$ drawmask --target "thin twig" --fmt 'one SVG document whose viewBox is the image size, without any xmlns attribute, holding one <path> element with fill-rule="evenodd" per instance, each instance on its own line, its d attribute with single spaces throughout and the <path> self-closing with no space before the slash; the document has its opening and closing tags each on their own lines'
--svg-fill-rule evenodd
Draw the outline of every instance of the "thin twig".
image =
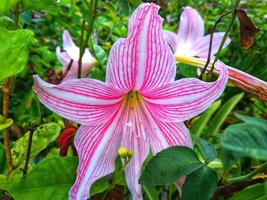
<svg viewBox="0 0 267 200">
<path fill-rule="evenodd" d="M 4 120 L 8 119 L 9 115 L 9 111 L 10 95 L 10 82 L 11 82 L 10 78 L 9 78 L 4 81 L 2 89 L 3 95 L 3 116 Z M 14 168 L 13 164 L 12 159 L 10 148 L 9 135 L 10 135 L 9 128 L 7 128 L 3 130 L 3 137 L 4 143 L 5 155 L 7 162 L 8 170 L 8 174 L 10 174 Z"/>
<path fill-rule="evenodd" d="M 71 68 L 73 63 L 73 59 L 71 59 L 66 69 L 62 75 L 60 79 L 60 82 L 64 79 L 69 72 Z"/>
<path fill-rule="evenodd" d="M 233 12 L 231 11 L 228 12 L 219 17 L 220 18 L 216 20 L 214 24 L 212 30 L 211 28 L 210 39 L 209 44 L 208 55 L 206 63 L 199 77 L 199 79 L 201 79 L 202 81 L 203 75 L 205 72 L 208 66 L 209 66 L 211 54 L 212 46 L 214 32 L 216 31 L 217 26 L 221 21 L 224 17 Z"/>
<path fill-rule="evenodd" d="M 236 15 L 236 10 L 240 2 L 240 0 L 236 0 L 232 14 L 232 17 L 223 37 L 222 41 L 217 52 L 214 60 L 212 64 L 211 68 L 209 72 L 209 75 L 212 75 L 213 72 L 215 67 L 215 64 L 218 60 L 220 54 L 223 48 L 224 44 L 231 29 L 235 19 Z"/>
<path fill-rule="evenodd" d="M 22 169 L 24 177 L 26 175 L 28 171 L 28 167 L 30 156 L 31 148 L 32 144 L 32 140 L 34 132 L 36 129 L 35 125 L 33 123 L 29 128 L 30 134 L 29 132 L 29 137 L 27 149 L 26 158 L 25 164 L 23 169 Z"/>
</svg>

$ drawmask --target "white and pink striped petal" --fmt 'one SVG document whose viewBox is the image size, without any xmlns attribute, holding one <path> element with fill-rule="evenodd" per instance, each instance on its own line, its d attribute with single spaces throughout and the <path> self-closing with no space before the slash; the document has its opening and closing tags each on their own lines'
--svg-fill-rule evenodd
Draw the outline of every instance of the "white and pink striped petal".
<svg viewBox="0 0 267 200">
<path fill-rule="evenodd" d="M 152 114 L 156 118 L 162 121 L 177 122 L 181 122 L 189 119 L 199 114 L 209 107 L 216 99 L 220 97 L 227 83 L 228 79 L 228 70 L 226 66 L 222 63 L 218 63 L 217 66 L 220 72 L 218 79 L 214 82 L 207 83 L 195 78 L 188 78 L 179 80 L 165 85 L 159 88 L 154 89 L 144 94 L 143 95 L 145 99 L 145 104 L 147 108 Z"/>
<path fill-rule="evenodd" d="M 79 165 L 77 169 L 77 175 L 76 180 L 69 192 L 69 200 L 87 200 L 89 197 L 89 193 L 91 185 L 98 179 L 113 172 L 115 165 L 115 160 L 117 156 L 117 151 L 119 147 L 121 139 L 121 130 L 122 124 L 120 124 L 119 114 L 115 113 L 109 121 L 101 124 L 88 126 L 89 125 L 83 125 L 79 128 L 74 140 L 74 143 L 78 153 L 79 159 Z"/>
<path fill-rule="evenodd" d="M 197 40 L 203 37 L 204 35 L 204 24 L 202 19 L 198 12 L 194 9 L 188 6 L 186 7 L 185 7 L 180 18 L 180 23 L 177 35 L 178 39 L 178 41 L 176 49 L 176 53 L 180 55 L 186 54 L 190 49 L 195 42 Z"/>
<path fill-rule="evenodd" d="M 176 68 L 175 67 L 175 61 L 168 45 L 163 37 L 162 30 L 162 20 L 158 13 L 159 7 L 154 4 L 141 4 L 136 10 L 130 18 L 129 31 L 128 37 L 125 39 L 121 39 L 114 44 L 108 59 L 106 82 L 112 86 L 120 89 L 124 91 L 128 91 L 133 89 L 138 90 L 145 90 L 155 88 L 174 80 Z"/>
<path fill-rule="evenodd" d="M 34 76 L 34 85 L 33 89 L 38 96 L 39 100 L 49 109 L 68 119 L 76 122 L 81 124 L 102 123 L 110 119 L 111 116 L 120 108 L 122 103 L 123 93 L 115 89 L 100 81 L 91 79 L 74 79 L 66 81 L 58 85 L 50 84 L 43 81 L 38 76 Z"/>
</svg>

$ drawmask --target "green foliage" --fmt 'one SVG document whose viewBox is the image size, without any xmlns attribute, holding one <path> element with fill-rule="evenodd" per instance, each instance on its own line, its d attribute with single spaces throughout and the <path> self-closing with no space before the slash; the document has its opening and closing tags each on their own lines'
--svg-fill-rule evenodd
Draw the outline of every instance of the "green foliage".
<svg viewBox="0 0 267 200">
<path fill-rule="evenodd" d="M 212 161 L 216 158 L 216 151 L 213 145 L 208 142 L 205 140 L 201 138 L 197 137 L 195 139 L 197 146 L 200 151 L 200 152 L 206 163 L 210 163 Z"/>
<path fill-rule="evenodd" d="M 24 177 L 15 181 L 9 186 L 8 190 L 14 199 L 19 200 L 35 200 L 40 198 L 45 199 L 51 199 L 51 196 L 55 200 L 62 200 L 68 198 L 68 191 L 75 180 L 75 173 L 78 162 L 77 157 L 64 157 L 66 158 L 58 157 L 51 158 L 45 159 L 32 170 Z"/>
<path fill-rule="evenodd" d="M 230 196 L 229 200 L 263 200 L 267 199 L 266 188 L 266 183 L 259 183 L 248 187 L 241 191 L 236 193 L 231 197 Z"/>
<path fill-rule="evenodd" d="M 204 164 L 199 161 L 197 156 L 194 151 L 186 147 L 177 146 L 175 147 L 171 147 L 161 151 L 155 156 L 150 160 L 145 168 L 145 170 L 142 174 L 140 179 L 140 183 L 150 185 L 159 185 L 170 184 L 176 180 L 180 179 L 180 178 L 189 174 L 199 168 Z"/>
<path fill-rule="evenodd" d="M 26 66 L 27 60 L 28 62 L 29 47 L 30 41 L 33 35 L 33 31 L 23 29 L 25 30 L 19 29 L 21 30 L 11 31 L 6 29 L 0 28 L 0 47 L 1 45 L 0 54 L 0 61 L 1 59 L 0 68 L 1 72 L 0 77 L 0 82 L 9 77 L 12 76 L 16 75 L 23 71 L 23 70 Z"/>
<path fill-rule="evenodd" d="M 226 118 L 234 108 L 241 99 L 243 98 L 244 94 L 245 93 L 241 93 L 237 95 L 236 95 L 231 98 L 221 107 L 213 118 L 210 124 L 211 124 L 207 131 L 208 133 L 213 134 L 217 133 L 219 130 L 219 129 L 224 122 Z"/>
<path fill-rule="evenodd" d="M 209 168 L 205 166 L 203 166 L 186 177 L 186 181 L 183 186 L 182 189 L 182 195 L 181 200 L 191 200 L 195 199 L 200 200 L 210 200 L 212 197 L 217 187 L 217 177 L 216 172 Z"/>
<path fill-rule="evenodd" d="M 33 10 L 37 11 L 46 10 L 57 11 L 57 3 L 53 0 L 22 0 L 22 5 L 24 10 Z"/>
<path fill-rule="evenodd" d="M 221 105 L 221 100 L 217 100 L 219 101 L 214 102 L 199 118 L 193 122 L 191 130 L 191 133 L 195 135 L 200 136 L 202 134 L 213 114 Z"/>
<path fill-rule="evenodd" d="M 10 9 L 14 7 L 17 3 L 18 2 L 20 1 L 18 0 L 1 0 L 0 9 L 0 16 L 6 14 L 9 10 Z"/>
<path fill-rule="evenodd" d="M 1 131 L 7 128 L 13 124 L 13 120 L 9 118 L 10 119 L 7 119 L 4 121 L 2 116 L 0 114 L 0 131 Z"/>
<path fill-rule="evenodd" d="M 0 165 L 1 163 L 0 168 L 0 174 L 3 170 L 5 162 L 4 147 L 2 143 L 0 143 Z"/>
<path fill-rule="evenodd" d="M 51 123 L 44 124 L 40 126 L 35 130 L 33 135 L 31 151 L 30 156 L 30 160 L 32 160 L 43 150 L 52 142 L 56 140 L 56 139 L 59 135 L 61 128 L 57 123 L 49 122 Z M 28 131 L 25 135 L 13 143 L 11 150 L 13 162 L 14 162 L 15 166 L 20 164 L 25 160 L 26 152 L 28 144 L 29 137 L 29 133 Z"/>
<path fill-rule="evenodd" d="M 252 123 L 248 122 L 229 126 L 224 132 L 224 136 L 222 142 L 222 148 L 228 152 L 228 156 L 230 155 L 235 158 L 246 157 L 251 157 L 256 159 L 267 160 L 267 121 L 252 119 Z M 230 159 L 226 158 L 224 159 Z"/>
</svg>

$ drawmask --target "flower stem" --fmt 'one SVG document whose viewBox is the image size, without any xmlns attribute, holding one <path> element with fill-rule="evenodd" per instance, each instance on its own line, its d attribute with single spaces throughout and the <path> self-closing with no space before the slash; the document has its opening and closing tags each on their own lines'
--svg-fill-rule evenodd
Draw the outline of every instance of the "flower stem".
<svg viewBox="0 0 267 200">
<path fill-rule="evenodd" d="M 29 128 L 30 133 L 29 134 L 28 146 L 27 147 L 26 159 L 24 167 L 22 171 L 23 171 L 23 175 L 26 175 L 28 171 L 28 167 L 30 156 L 31 148 L 32 144 L 32 140 L 34 132 L 36 128 L 35 125 L 32 124 Z"/>
<path fill-rule="evenodd" d="M 10 78 L 9 78 L 4 81 L 2 89 L 3 95 L 3 116 L 4 120 L 8 119 L 9 115 L 9 111 L 10 93 L 10 82 L 11 82 Z M 9 137 L 10 133 L 9 128 L 7 128 L 3 130 L 3 135 L 5 154 L 6 159 L 7 161 L 8 173 L 9 175 L 14 168 L 12 160 L 12 156 L 11 155 Z"/>
<path fill-rule="evenodd" d="M 78 79 L 81 78 L 82 58 L 85 50 L 84 45 L 84 34 L 85 26 L 85 22 L 83 19 L 82 24 L 81 32 L 80 43 L 80 50 L 79 54 L 78 67 L 78 76 L 77 74 Z"/>
<path fill-rule="evenodd" d="M 214 62 L 212 63 L 211 70 L 209 72 L 209 76 L 211 76 L 211 74 L 212 74 L 214 70 L 215 64 L 218 60 L 219 56 L 220 55 L 223 48 L 224 44 L 231 29 L 234 22 L 236 16 L 236 12 L 235 11 L 237 8 L 239 4 L 240 0 L 236 0 L 234 7 L 234 9 L 232 13 L 232 17 L 223 37 L 222 42 L 221 42 L 218 50 L 216 54 Z"/>
<path fill-rule="evenodd" d="M 253 171 L 246 175 L 241 176 L 228 179 L 227 182 L 230 183 L 236 183 L 245 181 L 249 180 L 259 173 L 260 172 L 264 171 L 267 167 L 267 162 L 264 163 L 259 167 Z"/>
</svg>

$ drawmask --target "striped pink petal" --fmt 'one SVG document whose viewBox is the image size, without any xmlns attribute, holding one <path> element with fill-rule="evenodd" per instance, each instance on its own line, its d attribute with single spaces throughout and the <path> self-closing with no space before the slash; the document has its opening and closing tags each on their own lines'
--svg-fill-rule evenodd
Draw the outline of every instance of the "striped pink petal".
<svg viewBox="0 0 267 200">
<path fill-rule="evenodd" d="M 89 193 L 91 185 L 98 179 L 113 172 L 115 164 L 114 163 L 117 155 L 117 151 L 119 147 L 121 138 L 121 130 L 122 124 L 120 124 L 118 114 L 115 114 L 108 122 L 96 125 L 89 126 L 87 125 L 83 125 L 79 128 L 74 140 L 75 146 L 77 150 L 79 158 L 79 165 L 77 169 L 77 175 L 76 180 L 74 184 L 69 192 L 69 200 L 87 200 L 89 197 Z"/>
<path fill-rule="evenodd" d="M 190 51 L 192 56 L 198 56 L 202 58 L 207 58 L 208 56 L 209 45 L 210 39 L 210 35 L 208 35 L 206 36 L 201 38 L 197 40 L 191 48 Z M 224 32 L 217 32 L 213 34 L 213 37 L 211 51 L 211 55 L 212 55 L 216 54 L 218 50 L 224 35 Z M 230 44 L 231 40 L 228 36 L 224 44 L 223 48 L 227 47 Z"/>
<path fill-rule="evenodd" d="M 97 123 L 101 122 L 102 123 L 108 120 L 112 115 L 115 112 L 120 108 L 121 104 L 121 99 L 123 98 L 124 94 L 100 81 L 91 79 L 74 79 L 66 81 L 59 85 L 50 84 L 43 81 L 38 76 L 34 76 L 35 82 L 33 89 L 38 96 L 39 99 L 46 107 L 64 117 L 73 121 L 83 124 Z"/>
<path fill-rule="evenodd" d="M 164 38 L 167 42 L 171 48 L 174 53 L 175 53 L 177 46 L 178 41 L 178 37 L 176 33 L 166 30 L 163 30 L 163 34 Z"/>
<path fill-rule="evenodd" d="M 209 83 L 204 82 L 197 79 L 193 78 L 182 79 L 165 85 L 159 88 L 154 89 L 144 94 L 143 95 L 145 99 L 147 109 L 151 112 L 154 117 L 160 120 L 164 121 L 168 121 L 179 122 L 187 120 L 199 114 L 209 107 L 211 103 L 215 101 L 222 93 L 227 83 L 228 77 L 228 71 L 226 66 L 221 63 L 218 63 L 220 74 L 217 81 Z"/>
<path fill-rule="evenodd" d="M 180 55 L 187 55 L 187 52 L 192 46 L 196 41 L 204 36 L 204 24 L 202 19 L 198 12 L 194 9 L 188 6 L 186 7 L 185 7 L 183 12 L 180 18 L 180 23 L 177 35 L 178 37 L 178 45 L 177 43 L 176 53 Z"/>
<path fill-rule="evenodd" d="M 162 20 L 158 14 L 159 7 L 154 4 L 141 4 L 135 11 L 130 19 L 129 32 L 127 39 L 121 39 L 114 44 L 111 50 L 107 66 L 107 75 L 106 79 L 107 83 L 116 88 L 126 91 L 131 89 L 140 90 L 152 89 L 160 86 L 170 81 L 174 80 L 175 74 L 175 61 L 169 47 L 163 38 L 162 29 Z"/>
<path fill-rule="evenodd" d="M 129 164 L 127 166 L 125 170 L 125 174 L 127 185 L 132 194 L 133 200 L 143 200 L 142 194 L 141 185 L 137 182 L 141 174 L 142 165 L 147 156 L 149 152 L 149 142 L 146 131 L 147 121 L 146 121 L 148 113 L 144 112 L 142 106 L 142 102 L 138 101 L 134 93 L 128 97 L 130 98 L 126 102 L 124 111 L 122 114 L 122 119 L 124 126 L 122 133 L 122 137 L 121 146 L 133 151 L 134 153 Z"/>
</svg>

